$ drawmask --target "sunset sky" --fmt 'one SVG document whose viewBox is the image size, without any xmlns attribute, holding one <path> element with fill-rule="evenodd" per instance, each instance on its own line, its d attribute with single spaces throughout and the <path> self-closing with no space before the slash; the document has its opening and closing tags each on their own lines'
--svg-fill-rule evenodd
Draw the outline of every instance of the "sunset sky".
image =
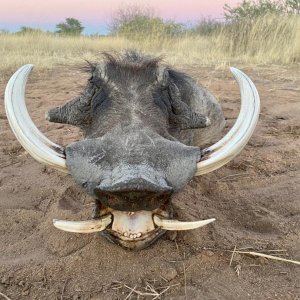
<svg viewBox="0 0 300 300">
<path fill-rule="evenodd" d="M 234 6 L 242 0 L 147 0 L 132 1 L 110 0 L 30 0 L 0 0 L 0 29 L 6 29 L 12 31 L 16 31 L 22 26 L 38 27 L 44 30 L 55 31 L 55 25 L 68 17 L 73 17 L 79 19 L 85 27 L 85 33 L 89 34 L 94 33 L 106 33 L 108 24 L 114 11 L 119 8 L 127 4 L 134 4 L 143 5 L 153 8 L 157 14 L 166 19 L 174 19 L 181 22 L 192 22 L 200 19 L 204 17 L 223 18 L 223 7 L 225 3 Z"/>
</svg>

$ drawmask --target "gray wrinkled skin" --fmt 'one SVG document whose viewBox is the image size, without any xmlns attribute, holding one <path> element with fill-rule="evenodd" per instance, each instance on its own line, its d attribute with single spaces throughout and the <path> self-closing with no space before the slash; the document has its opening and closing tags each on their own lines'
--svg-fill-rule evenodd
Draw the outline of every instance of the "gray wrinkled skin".
<svg viewBox="0 0 300 300">
<path fill-rule="evenodd" d="M 111 192 L 128 191 L 137 191 L 160 192 L 177 191 L 181 189 L 190 178 L 192 178 L 196 170 L 196 164 L 200 157 L 200 149 L 196 147 L 192 147 L 186 146 L 176 141 L 172 141 L 162 138 L 158 135 L 145 129 L 134 129 L 133 125 L 125 129 L 118 125 L 113 131 L 100 138 L 88 139 L 71 144 L 66 148 L 67 160 L 67 165 L 70 172 L 79 184 L 82 184 L 88 193 L 97 196 L 94 192 L 95 188 Z M 112 207 L 116 209 L 131 211 L 146 209 L 152 210 L 157 207 L 148 207 L 146 202 L 143 206 L 136 204 L 136 209 L 131 205 L 125 203 L 123 207 Z"/>
<path fill-rule="evenodd" d="M 224 127 L 225 122 L 221 108 L 213 96 L 204 88 L 198 85 L 188 76 L 160 64 L 159 60 L 140 55 L 134 52 L 128 52 L 121 56 L 105 54 L 103 63 L 90 65 L 91 77 L 81 95 L 63 106 L 49 110 L 47 117 L 48 121 L 71 124 L 80 127 L 83 131 L 85 139 L 66 146 L 66 157 L 68 170 L 77 183 L 90 194 L 107 206 L 123 211 L 152 210 L 161 206 L 172 193 L 180 190 L 193 176 L 196 170 L 196 163 L 201 159 L 201 151 L 199 147 L 216 139 Z M 212 124 L 206 128 L 208 116 Z M 106 197 L 113 194 L 117 197 Z"/>
</svg>

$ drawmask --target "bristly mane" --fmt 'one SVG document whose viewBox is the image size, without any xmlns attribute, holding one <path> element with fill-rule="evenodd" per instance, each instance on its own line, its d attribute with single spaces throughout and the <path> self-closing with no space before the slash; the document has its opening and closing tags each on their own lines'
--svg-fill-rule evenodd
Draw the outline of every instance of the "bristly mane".
<svg viewBox="0 0 300 300">
<path fill-rule="evenodd" d="M 134 50 L 127 50 L 120 54 L 116 52 L 102 52 L 101 54 L 102 58 L 102 62 L 108 66 L 116 69 L 123 68 L 133 69 L 136 71 L 141 70 L 145 70 L 149 68 L 156 68 L 159 63 L 162 59 L 162 57 L 152 57 L 141 53 Z M 84 72 L 92 73 L 95 71 L 96 67 L 99 62 L 94 62 L 86 61 L 87 65 L 81 68 Z"/>
</svg>

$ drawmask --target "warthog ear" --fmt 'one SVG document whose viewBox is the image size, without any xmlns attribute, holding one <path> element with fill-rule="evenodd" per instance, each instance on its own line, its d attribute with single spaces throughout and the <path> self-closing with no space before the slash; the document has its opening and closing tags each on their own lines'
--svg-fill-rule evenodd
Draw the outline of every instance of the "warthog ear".
<svg viewBox="0 0 300 300">
<path fill-rule="evenodd" d="M 171 129 L 175 130 L 172 134 L 176 135 L 178 139 L 201 147 L 218 139 L 220 134 L 225 126 L 225 121 L 222 109 L 215 97 L 204 87 L 196 82 L 190 77 L 185 74 L 168 68 L 168 82 L 166 90 L 167 90 L 169 106 L 168 108 L 170 124 Z M 191 135 L 191 140 L 187 137 Z"/>
<path fill-rule="evenodd" d="M 91 100 L 99 88 L 107 83 L 108 79 L 105 64 L 96 64 L 98 65 L 88 64 L 89 71 L 92 75 L 88 82 L 88 86 L 86 88 L 81 94 L 80 96 L 70 101 L 63 105 L 49 110 L 46 114 L 46 120 L 56 123 L 61 123 L 73 125 L 77 126 L 83 129 L 90 124 L 91 120 Z"/>
<path fill-rule="evenodd" d="M 158 65 L 156 72 L 156 76 L 157 80 L 161 85 L 162 86 L 167 86 L 169 78 L 168 70 L 165 66 L 161 65 Z"/>
<path fill-rule="evenodd" d="M 169 100 L 171 105 L 168 107 L 170 119 L 170 125 L 178 129 L 189 129 L 202 128 L 206 127 L 210 125 L 210 121 L 207 115 L 195 111 L 191 105 L 190 100 L 185 93 L 185 89 L 189 89 L 191 93 L 193 88 L 190 83 L 194 84 L 189 77 L 185 76 L 185 75 L 166 68 L 167 67 L 162 66 L 158 66 L 157 73 L 157 79 L 161 86 L 165 88 L 168 92 Z M 174 77 L 175 73 L 178 76 Z"/>
<path fill-rule="evenodd" d="M 90 123 L 90 100 L 93 93 L 92 89 L 91 91 L 86 90 L 82 95 L 68 102 L 62 106 L 51 109 L 47 112 L 45 116 L 46 120 L 51 122 L 68 124 L 77 126 L 82 127 Z"/>
<path fill-rule="evenodd" d="M 106 83 L 108 80 L 106 65 L 107 64 L 102 63 L 95 65 L 95 69 L 93 73 L 93 77 L 92 78 L 96 79 L 94 80 L 99 80 L 103 83 Z"/>
<path fill-rule="evenodd" d="M 46 120 L 57 123 L 63 123 L 78 126 L 82 128 L 89 124 L 91 119 L 90 110 L 90 106 L 91 100 L 95 93 L 96 89 L 107 82 L 108 78 L 107 79 L 106 64 L 100 64 L 94 65 L 90 64 L 89 67 L 92 74 L 88 86 L 82 94 L 78 97 L 68 102 L 62 106 L 51 109 L 46 113 Z"/>
<path fill-rule="evenodd" d="M 183 101 L 182 96 L 178 88 L 174 82 L 170 82 L 168 87 L 169 89 L 169 93 L 171 101 L 172 110 L 172 114 L 170 116 L 171 121 L 177 128 L 184 129 L 188 129 L 203 128 L 208 126 L 211 124 L 210 119 L 206 116 L 200 113 L 195 112 L 188 104 Z"/>
</svg>

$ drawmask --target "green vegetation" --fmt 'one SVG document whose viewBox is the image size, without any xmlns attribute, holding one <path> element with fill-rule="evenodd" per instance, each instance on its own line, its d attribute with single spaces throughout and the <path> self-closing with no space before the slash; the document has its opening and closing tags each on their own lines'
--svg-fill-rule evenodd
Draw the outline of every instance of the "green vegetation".
<svg viewBox="0 0 300 300">
<path fill-rule="evenodd" d="M 294 4 L 299 4 L 299 0 L 287 0 L 291 4 L 279 13 L 271 13 L 273 6 L 268 6 L 271 10 L 267 13 L 255 16 L 249 14 L 244 16 L 245 1 L 235 8 L 230 8 L 233 16 L 228 18 L 226 22 L 219 22 L 215 20 L 207 19 L 202 20 L 190 27 L 186 27 L 179 23 L 172 21 L 167 21 L 157 16 L 150 9 L 130 9 L 118 11 L 110 25 L 110 34 L 106 36 L 94 35 L 89 37 L 81 35 L 83 28 L 80 22 L 70 22 L 71 18 L 67 19 L 66 22 L 58 24 L 59 33 L 47 33 L 32 28 L 22 27 L 19 33 L 0 32 L 0 70 L 15 68 L 26 63 L 33 63 L 41 69 L 47 69 L 58 65 L 82 63 L 85 59 L 90 60 L 98 59 L 99 52 L 114 50 L 118 51 L 128 48 L 146 52 L 153 55 L 164 55 L 168 63 L 179 64 L 225 65 L 239 63 L 281 64 L 300 63 L 300 20 L 299 9 Z M 226 14 L 230 13 L 227 7 Z"/>
<path fill-rule="evenodd" d="M 244 1 L 233 8 L 226 4 L 224 7 L 224 15 L 227 20 L 234 21 L 239 21 L 247 19 L 255 19 L 255 18 L 273 14 L 281 15 L 285 14 L 300 15 L 300 0 L 260 0 L 256 1 L 250 0 L 242 0 Z"/>
<path fill-rule="evenodd" d="M 0 29 L 0 34 L 9 34 L 9 31 L 6 29 Z"/>
<path fill-rule="evenodd" d="M 191 34 L 204 36 L 214 35 L 219 32 L 222 27 L 224 27 L 224 23 L 221 22 L 213 19 L 208 18 L 204 18 L 199 21 L 193 26 L 189 29 L 189 31 Z"/>
<path fill-rule="evenodd" d="M 228 20 L 237 21 L 245 19 L 252 19 L 270 14 L 277 14 L 283 12 L 282 4 L 278 1 L 264 0 L 260 0 L 256 2 L 249 0 L 242 0 L 244 1 L 237 6 L 238 7 L 231 8 L 227 3 L 224 7 L 225 14 L 224 12 L 224 14 L 226 19 Z"/>
<path fill-rule="evenodd" d="M 61 35 L 66 35 L 77 36 L 81 35 L 81 34 L 84 29 L 80 21 L 74 18 L 66 18 L 65 22 L 60 23 L 56 25 L 57 31 L 55 32 Z"/>
<path fill-rule="evenodd" d="M 42 30 L 37 28 L 28 27 L 26 26 L 22 26 L 18 32 L 16 33 L 19 34 L 27 34 L 42 33 Z"/>
<path fill-rule="evenodd" d="M 167 21 L 158 16 L 155 16 L 151 9 L 141 7 L 129 5 L 124 7 L 120 9 L 115 12 L 112 20 L 110 26 L 110 34 L 124 37 L 128 38 L 139 39 L 144 39 L 145 36 L 149 38 L 165 37 L 170 38 L 178 37 L 187 31 L 183 24 L 170 20 Z"/>
</svg>

